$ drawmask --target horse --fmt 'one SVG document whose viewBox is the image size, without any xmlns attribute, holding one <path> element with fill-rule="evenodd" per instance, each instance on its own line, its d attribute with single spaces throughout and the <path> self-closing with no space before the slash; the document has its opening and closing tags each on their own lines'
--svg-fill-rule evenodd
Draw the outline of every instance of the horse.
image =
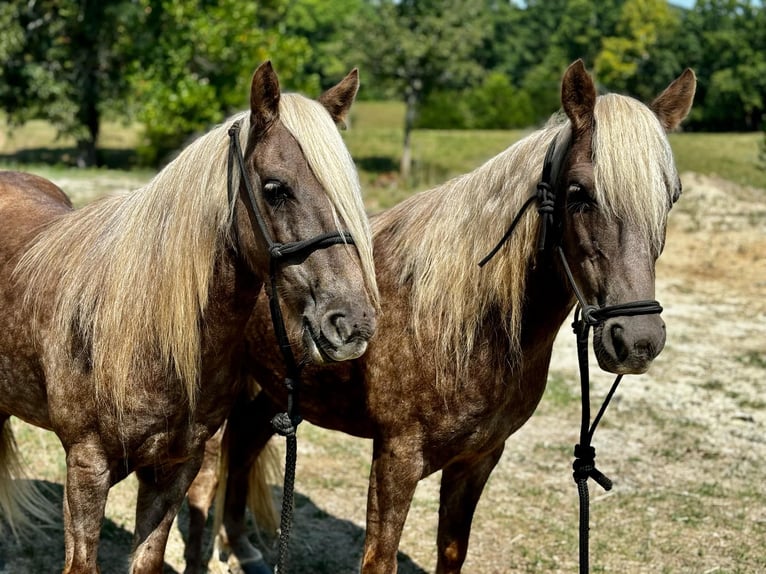
<svg viewBox="0 0 766 574">
<path fill-rule="evenodd" d="M 575 304 L 575 293 L 566 275 L 566 264 L 587 303 L 599 307 L 654 297 L 655 263 L 663 248 L 668 213 L 682 191 L 667 136 L 690 112 L 697 81 L 692 69 L 685 70 L 649 106 L 621 94 L 598 95 L 591 77 L 579 59 L 567 68 L 561 82 L 561 109 L 549 122 L 470 173 L 413 196 L 371 219 L 381 306 L 377 332 L 364 356 L 348 363 L 306 367 L 301 382 L 301 414 L 313 424 L 374 440 L 368 495 L 366 533 L 361 569 L 364 574 L 397 572 L 397 547 L 416 485 L 423 478 L 441 469 L 436 573 L 459 573 L 466 557 L 473 514 L 487 480 L 503 452 L 506 439 L 531 418 L 544 392 L 554 339 Z M 222 537 L 248 572 L 259 572 L 245 526 L 245 502 L 248 491 L 248 471 L 273 433 L 267 420 L 285 401 L 279 352 L 270 341 L 267 307 L 260 300 L 247 327 L 248 374 L 262 389 L 251 402 L 238 402 L 227 421 L 222 447 L 228 461 L 221 478 L 225 490 Z M 619 374 L 644 373 L 665 344 L 665 325 L 659 315 L 613 317 L 594 329 L 593 343 L 600 368 Z M 491 251 L 538 184 L 547 149 L 552 151 L 554 201 L 549 206 L 554 225 L 548 232 L 563 251 L 567 264 L 556 250 L 537 248 L 542 218 L 528 209 L 489 263 L 482 269 L 476 264 Z M 205 503 L 195 492 L 189 506 Z"/>
<path fill-rule="evenodd" d="M 17 452 L 8 422 L 10 415 L 56 433 L 67 455 L 64 503 L 65 573 L 97 573 L 97 546 L 109 488 L 134 471 L 139 481 L 131 571 L 161 573 L 169 529 L 202 460 L 205 443 L 220 426 L 241 393 L 245 327 L 263 285 L 280 293 L 283 314 L 291 332 L 303 331 L 300 347 L 317 363 L 355 359 L 364 352 L 376 326 L 378 292 L 373 267 L 371 234 L 354 165 L 337 128 L 346 116 L 360 85 L 356 68 L 316 101 L 297 94 L 283 93 L 270 62 L 264 62 L 251 77 L 249 111 L 237 113 L 193 142 L 140 190 L 108 196 L 75 211 L 52 182 L 12 172 L 0 174 L 0 283 L 2 307 L 0 334 L 0 508 L 14 532 L 30 525 L 40 513 L 35 496 L 15 497 Z M 315 251 L 304 250 L 274 262 L 274 250 L 307 241 L 311 237 L 336 238 Z"/>
</svg>

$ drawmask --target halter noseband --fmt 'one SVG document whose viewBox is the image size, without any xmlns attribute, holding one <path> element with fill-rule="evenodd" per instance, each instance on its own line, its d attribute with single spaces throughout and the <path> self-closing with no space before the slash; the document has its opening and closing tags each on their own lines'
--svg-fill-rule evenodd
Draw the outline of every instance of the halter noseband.
<svg viewBox="0 0 766 574">
<path fill-rule="evenodd" d="M 556 210 L 564 206 L 557 203 L 555 184 L 558 175 L 553 168 L 556 149 L 555 136 L 546 152 L 541 178 L 536 187 L 536 193 L 526 200 L 499 242 L 479 263 L 480 268 L 486 265 L 510 237 L 524 214 L 534 201 L 538 202 L 538 212 L 542 218 L 538 238 L 538 253 L 557 251 L 569 283 L 577 301 L 572 327 L 576 337 L 581 390 L 582 408 L 580 439 L 574 450 L 573 477 L 577 485 L 580 502 L 580 573 L 585 574 L 589 571 L 588 561 L 589 497 L 587 482 L 589 477 L 606 490 L 612 489 L 612 481 L 595 467 L 595 449 L 591 444 L 593 434 L 620 382 L 623 375 L 617 376 L 591 425 L 590 422 L 590 398 L 588 356 L 588 340 L 590 328 L 601 324 L 610 318 L 622 316 L 634 316 L 661 313 L 663 309 L 656 300 L 645 300 L 600 307 L 588 304 L 576 282 L 561 245 L 563 234 L 563 222 L 556 218 Z"/>
<path fill-rule="evenodd" d="M 240 122 L 236 120 L 228 130 L 230 141 L 228 160 L 228 195 L 233 221 L 236 202 L 234 184 L 234 168 L 236 163 L 249 200 L 252 226 L 258 229 L 268 249 L 270 264 L 270 290 L 268 294 L 271 318 L 277 340 L 286 368 L 285 386 L 288 391 L 286 412 L 277 414 L 271 421 L 276 433 L 286 437 L 286 459 L 281 517 L 278 566 L 276 571 L 283 574 L 286 570 L 285 565 L 293 512 L 293 497 L 297 451 L 296 429 L 302 420 L 298 407 L 299 386 L 301 367 L 295 359 L 291 348 L 279 302 L 277 282 L 277 276 L 280 266 L 301 261 L 317 250 L 340 244 L 354 245 L 354 239 L 348 231 L 327 232 L 305 240 L 286 243 L 275 242 L 271 237 L 256 199 L 252 184 L 247 175 L 239 138 Z"/>
</svg>

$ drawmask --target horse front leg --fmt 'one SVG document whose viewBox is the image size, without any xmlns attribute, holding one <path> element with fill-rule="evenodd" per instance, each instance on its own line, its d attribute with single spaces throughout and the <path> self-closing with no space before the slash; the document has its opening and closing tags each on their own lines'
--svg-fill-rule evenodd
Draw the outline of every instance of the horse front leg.
<svg viewBox="0 0 766 574">
<path fill-rule="evenodd" d="M 111 483 L 108 462 L 99 443 L 94 441 L 70 445 L 67 449 L 66 461 L 67 467 L 67 476 L 65 488 L 64 511 L 65 541 L 65 561 L 64 574 L 96 573 L 100 571 L 97 562 L 98 544 L 108 493 Z"/>
<path fill-rule="evenodd" d="M 504 445 L 477 460 L 453 463 L 442 470 L 439 518 L 437 540 L 438 553 L 436 574 L 459 574 L 467 554 L 470 531 L 474 512 L 484 487 L 490 475 L 500 458 L 504 449 Z"/>
<path fill-rule="evenodd" d="M 187 498 L 189 509 L 189 525 L 185 548 L 184 557 L 186 565 L 184 574 L 200 574 L 206 571 L 202 554 L 204 533 L 210 507 L 213 502 L 218 485 L 218 467 L 223 431 L 221 427 L 206 443 L 203 460 L 200 470 L 188 491 Z"/>
<path fill-rule="evenodd" d="M 133 574 L 153 573 L 160 574 L 163 570 L 165 548 L 171 527 L 189 487 L 199 470 L 202 460 L 202 450 L 183 463 L 168 469 L 152 467 L 139 469 L 136 473 L 139 480 L 139 487 L 136 508 L 136 519 L 134 539 L 134 549 L 131 568 Z"/>
<path fill-rule="evenodd" d="M 246 509 L 250 488 L 256 486 L 253 481 L 262 482 L 261 487 L 257 489 L 256 496 L 268 498 L 259 502 L 264 507 L 272 505 L 271 497 L 263 476 L 251 477 L 251 471 L 275 431 L 270 422 L 278 408 L 264 393 L 260 393 L 254 400 L 237 404 L 230 414 L 225 431 L 223 445 L 226 462 L 226 477 L 221 477 L 226 486 L 223 519 L 223 534 L 224 542 L 238 560 L 244 574 L 269 574 L 271 571 L 264 561 L 262 555 L 250 542 L 247 535 L 246 518 Z"/>
<path fill-rule="evenodd" d="M 424 467 L 421 450 L 405 440 L 383 441 L 375 439 L 373 446 L 373 459 L 368 493 L 367 514 L 367 526 L 363 559 L 361 570 L 362 574 L 394 574 L 397 570 L 397 553 L 402 531 L 418 481 L 421 479 Z"/>
</svg>

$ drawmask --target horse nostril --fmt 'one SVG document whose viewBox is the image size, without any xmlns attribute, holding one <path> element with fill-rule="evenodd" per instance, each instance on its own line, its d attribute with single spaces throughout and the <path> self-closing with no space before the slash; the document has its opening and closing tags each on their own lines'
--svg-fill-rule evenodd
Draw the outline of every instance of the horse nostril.
<svg viewBox="0 0 766 574">
<path fill-rule="evenodd" d="M 655 349 L 653 344 L 648 340 L 640 340 L 635 345 L 635 352 L 637 356 L 646 359 L 650 359 L 654 358 L 655 354 Z"/>
<path fill-rule="evenodd" d="M 351 327 L 346 317 L 343 313 L 333 313 L 328 317 L 328 321 L 332 328 L 324 335 L 336 344 L 344 344 L 351 337 Z"/>
<path fill-rule="evenodd" d="M 626 360 L 629 354 L 629 350 L 625 342 L 623 335 L 624 330 L 622 326 L 617 323 L 610 328 L 610 333 L 616 357 L 621 362 Z"/>
</svg>

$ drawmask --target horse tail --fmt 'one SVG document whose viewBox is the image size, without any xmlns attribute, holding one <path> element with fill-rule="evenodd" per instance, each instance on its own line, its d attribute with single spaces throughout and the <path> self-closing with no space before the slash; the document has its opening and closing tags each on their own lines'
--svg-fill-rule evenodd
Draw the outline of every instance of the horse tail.
<svg viewBox="0 0 766 574">
<path fill-rule="evenodd" d="M 281 482 L 281 469 L 278 450 L 270 440 L 261 451 L 249 469 L 248 474 L 248 487 L 247 506 L 260 530 L 271 533 L 276 533 L 279 525 L 279 520 L 271 492 L 270 483 L 275 482 Z M 225 432 L 219 455 L 219 476 L 218 489 L 216 493 L 213 532 L 220 532 L 223 521 L 224 505 L 229 465 L 229 447 L 231 439 L 230 433 Z"/>
<path fill-rule="evenodd" d="M 5 525 L 9 527 L 14 537 L 18 540 L 21 534 L 26 533 L 39 532 L 42 527 L 54 524 L 55 509 L 53 505 L 34 484 L 32 481 L 24 479 L 24 474 L 20 460 L 18 448 L 9 421 L 9 417 L 0 417 L 0 520 L 0 533 Z"/>
<path fill-rule="evenodd" d="M 271 439 L 264 447 L 249 470 L 247 504 L 259 527 L 267 532 L 276 533 L 279 526 L 279 518 L 272 495 L 270 484 L 282 482 L 282 475 L 278 449 Z"/>
</svg>

